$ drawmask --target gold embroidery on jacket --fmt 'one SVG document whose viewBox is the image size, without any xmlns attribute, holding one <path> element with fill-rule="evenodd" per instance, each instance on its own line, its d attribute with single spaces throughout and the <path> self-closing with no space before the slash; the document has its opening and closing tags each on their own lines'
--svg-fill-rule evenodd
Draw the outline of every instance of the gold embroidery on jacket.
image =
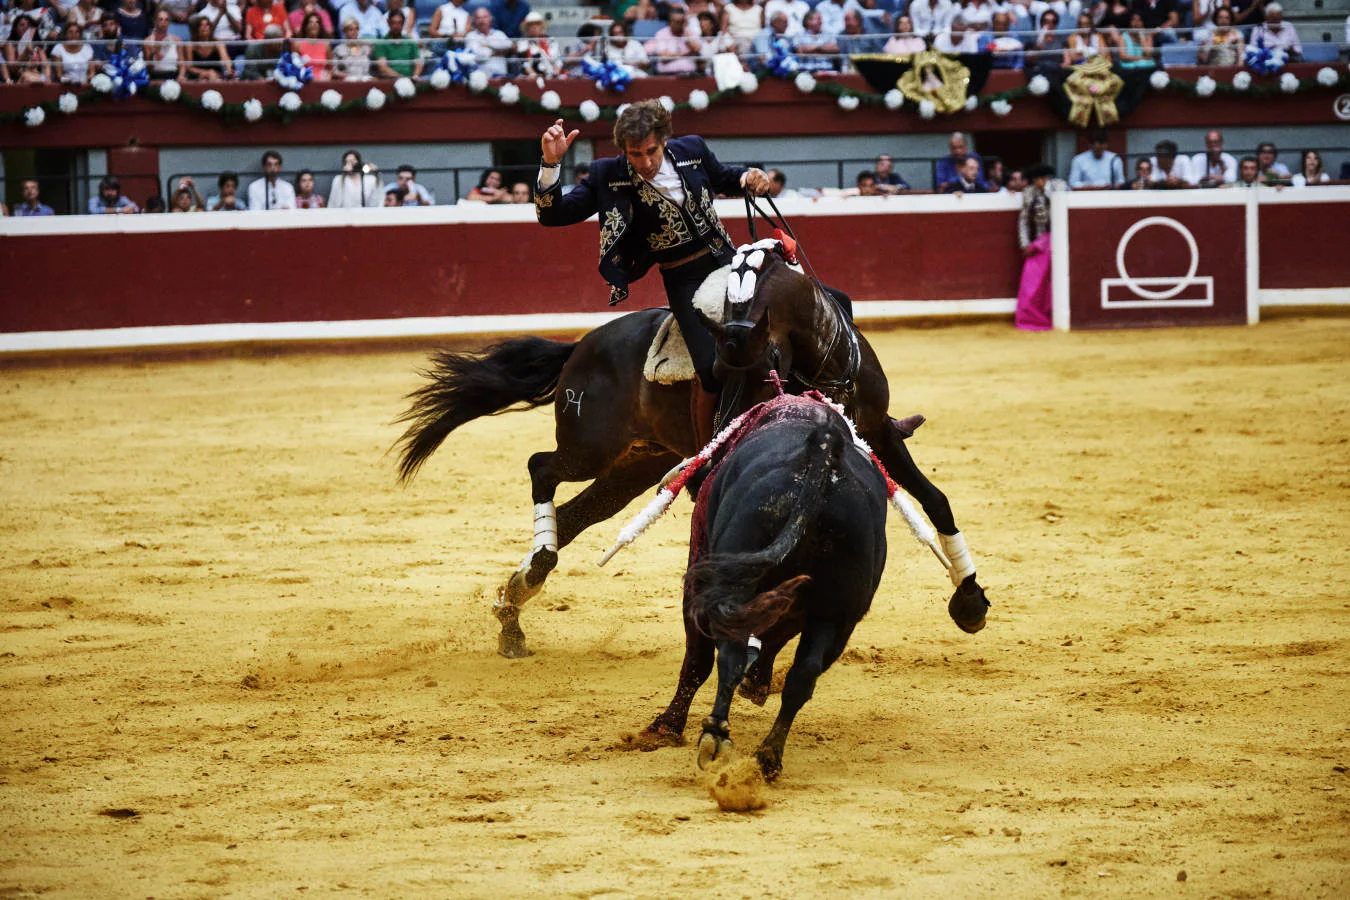
<svg viewBox="0 0 1350 900">
<path fill-rule="evenodd" d="M 644 179 L 638 182 L 638 195 L 640 201 L 657 209 L 663 226 L 659 232 L 647 235 L 647 241 L 651 250 L 658 251 L 682 245 L 693 240 L 693 236 L 674 202 L 665 197 Z"/>
<path fill-rule="evenodd" d="M 627 223 L 621 213 L 616 208 L 606 211 L 600 234 L 600 254 L 601 260 L 620 238 L 627 227 Z"/>
<path fill-rule="evenodd" d="M 689 198 L 688 208 L 691 216 L 700 234 L 706 237 L 714 251 L 720 251 L 728 244 L 730 240 L 720 222 L 713 205 L 713 200 L 706 186 L 701 189 L 697 204 L 693 202 L 693 196 Z"/>
<path fill-rule="evenodd" d="M 535 198 L 535 203 L 537 207 L 544 208 L 552 207 L 555 195 L 551 193 L 536 193 Z"/>
</svg>

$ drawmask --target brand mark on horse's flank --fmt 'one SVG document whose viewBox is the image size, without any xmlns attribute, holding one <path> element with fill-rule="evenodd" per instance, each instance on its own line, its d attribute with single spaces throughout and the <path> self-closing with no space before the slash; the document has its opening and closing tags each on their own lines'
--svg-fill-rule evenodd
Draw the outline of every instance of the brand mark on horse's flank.
<svg viewBox="0 0 1350 900">
<path fill-rule="evenodd" d="M 565 390 L 565 399 L 563 411 L 565 414 L 575 404 L 577 417 L 581 417 L 581 403 L 584 396 L 584 391 L 577 392 L 569 388 Z"/>
</svg>

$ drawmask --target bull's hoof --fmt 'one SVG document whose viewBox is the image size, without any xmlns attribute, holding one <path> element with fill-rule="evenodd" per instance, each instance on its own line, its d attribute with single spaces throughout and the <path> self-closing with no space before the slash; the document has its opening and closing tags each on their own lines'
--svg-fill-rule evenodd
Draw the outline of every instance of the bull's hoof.
<svg viewBox="0 0 1350 900">
<path fill-rule="evenodd" d="M 983 589 L 977 584 L 974 573 L 966 578 L 953 594 L 948 606 L 949 614 L 953 620 L 962 631 L 971 634 L 977 633 L 986 626 L 986 613 L 990 606 Z"/>
<path fill-rule="evenodd" d="M 766 781 L 772 782 L 782 773 L 782 762 L 781 751 L 767 746 L 761 746 L 756 753 L 756 760 L 762 774 Z"/>
<path fill-rule="evenodd" d="M 766 683 L 752 682 L 745 679 L 738 688 L 738 694 L 760 708 L 764 706 L 770 693 L 770 686 Z"/>
<path fill-rule="evenodd" d="M 696 760 L 699 770 L 707 770 L 719 759 L 726 760 L 734 751 L 734 745 L 730 738 L 724 737 L 705 731 L 700 738 Z"/>
</svg>

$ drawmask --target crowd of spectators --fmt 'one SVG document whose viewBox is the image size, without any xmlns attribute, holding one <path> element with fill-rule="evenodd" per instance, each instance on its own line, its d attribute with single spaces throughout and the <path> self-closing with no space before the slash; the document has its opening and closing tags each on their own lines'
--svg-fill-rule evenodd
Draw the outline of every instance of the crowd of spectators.
<svg viewBox="0 0 1350 900">
<path fill-rule="evenodd" d="M 1107 0 L 820 0 L 801 0 L 618 0 L 610 16 L 581 25 L 575 38 L 557 39 L 548 34 L 548 21 L 525 0 L 448 0 L 422 22 L 408 0 L 121 0 L 0 0 L 0 79 L 5 83 L 86 83 L 120 45 L 138 49 L 155 79 L 206 80 L 268 78 L 287 46 L 308 58 L 316 80 L 363 81 L 378 77 L 426 76 L 446 49 L 469 51 L 492 77 L 563 77 L 580 74 L 584 57 L 622 64 L 634 76 L 710 73 L 718 56 L 734 53 L 750 69 L 787 54 L 809 71 L 846 71 L 851 53 L 909 54 L 929 47 L 947 53 L 988 53 L 997 68 L 1045 70 L 1105 55 L 1126 68 L 1152 68 L 1164 43 L 1194 42 L 1200 63 L 1239 66 L 1249 45 L 1283 50 L 1294 61 L 1304 51 L 1297 31 L 1274 0 Z"/>
</svg>

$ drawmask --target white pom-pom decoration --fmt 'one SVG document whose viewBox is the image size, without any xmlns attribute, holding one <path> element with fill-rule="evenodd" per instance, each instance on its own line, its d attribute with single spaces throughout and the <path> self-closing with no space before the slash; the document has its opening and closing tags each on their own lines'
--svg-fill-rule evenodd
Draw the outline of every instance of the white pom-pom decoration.
<svg viewBox="0 0 1350 900">
<path fill-rule="evenodd" d="M 540 98 L 540 104 L 547 110 L 557 110 L 561 105 L 560 95 L 554 90 L 544 91 Z"/>
<path fill-rule="evenodd" d="M 846 111 L 852 111 L 857 109 L 860 104 L 860 100 L 858 96 L 850 94 L 842 94 L 837 99 L 837 103 L 840 108 Z"/>
<path fill-rule="evenodd" d="M 593 122 L 599 118 L 601 111 L 599 105 L 593 100 L 588 99 L 583 101 L 579 106 L 579 112 L 584 121 Z"/>
<path fill-rule="evenodd" d="M 1037 96 L 1042 96 L 1048 93 L 1050 86 L 1049 80 L 1043 75 L 1037 74 L 1028 82 L 1028 88 L 1030 93 Z"/>
<path fill-rule="evenodd" d="M 700 111 L 707 109 L 710 102 L 709 96 L 706 91 L 700 89 L 696 89 L 690 92 L 688 100 L 689 105 L 693 110 Z"/>
<path fill-rule="evenodd" d="M 739 90 L 746 95 L 752 94 L 759 88 L 759 80 L 752 72 L 746 72 L 741 77 L 739 84 Z"/>
<path fill-rule="evenodd" d="M 1212 96 L 1215 92 L 1218 83 L 1211 77 L 1207 75 L 1202 75 L 1196 82 L 1195 87 L 1197 96 L 1204 98 Z"/>
<path fill-rule="evenodd" d="M 1150 86 L 1156 90 L 1161 90 L 1167 87 L 1170 81 L 1170 76 L 1165 70 L 1156 70 L 1150 76 L 1149 80 Z"/>
<path fill-rule="evenodd" d="M 320 98 L 320 104 L 326 109 L 330 111 L 336 111 L 342 103 L 342 97 L 340 93 L 333 89 L 329 89 L 324 91 Z"/>
<path fill-rule="evenodd" d="M 159 85 L 159 93 L 162 99 L 168 102 L 174 102 L 178 100 L 181 93 L 181 84 L 176 80 L 166 80 Z"/>
<path fill-rule="evenodd" d="M 90 83 L 92 88 L 99 93 L 107 93 L 111 91 L 113 86 L 111 78 L 107 75 L 103 73 L 98 73 L 92 77 Z"/>
<path fill-rule="evenodd" d="M 278 105 L 284 110 L 288 112 L 295 112 L 301 107 L 302 103 L 301 99 L 297 93 L 293 91 L 288 91 L 279 98 Z"/>
<path fill-rule="evenodd" d="M 892 88 L 884 95 L 883 100 L 887 108 L 893 110 L 898 110 L 904 105 L 904 95 L 897 89 Z"/>
<path fill-rule="evenodd" d="M 474 70 L 468 77 L 468 86 L 473 93 L 480 93 L 488 87 L 489 81 L 488 75 L 484 72 L 480 70 Z"/>
<path fill-rule="evenodd" d="M 965 111 L 972 112 L 978 109 L 979 103 L 978 97 L 974 95 L 971 95 L 966 98 L 964 105 Z"/>
<path fill-rule="evenodd" d="M 260 101 L 250 98 L 243 103 L 243 114 L 248 121 L 258 121 L 263 116 L 263 107 Z"/>
<path fill-rule="evenodd" d="M 992 112 L 999 117 L 1006 116 L 1012 111 L 1012 104 L 1006 100 L 999 99 L 991 102 L 989 106 Z"/>
<path fill-rule="evenodd" d="M 1295 93 L 1299 88 L 1299 80 L 1297 76 L 1292 73 L 1287 72 L 1280 76 L 1279 85 L 1282 91 L 1286 93 Z"/>
<path fill-rule="evenodd" d="M 40 107 L 35 107 L 25 110 L 24 116 L 25 124 L 29 127 L 39 127 L 45 120 L 45 111 Z"/>
<path fill-rule="evenodd" d="M 625 110 L 629 108 L 630 104 L 625 103 L 619 105 L 616 110 L 616 117 L 622 116 Z"/>
<path fill-rule="evenodd" d="M 428 79 L 429 83 L 434 89 L 443 90 L 447 88 L 451 82 L 450 75 L 448 71 L 444 69 L 437 69 Z"/>
<path fill-rule="evenodd" d="M 401 99 L 412 99 L 416 94 L 416 87 L 412 79 L 405 76 L 397 79 L 394 84 L 394 91 Z"/>
<path fill-rule="evenodd" d="M 664 109 L 669 113 L 674 111 L 676 107 L 674 100 L 669 95 L 663 95 L 658 99 Z"/>
<path fill-rule="evenodd" d="M 221 109 L 223 105 L 223 97 L 217 90 L 206 90 L 201 97 L 201 103 L 203 107 L 209 111 L 217 111 Z"/>
<path fill-rule="evenodd" d="M 387 100 L 387 95 L 382 91 L 377 88 L 371 88 L 365 98 L 366 107 L 371 110 L 379 110 L 384 106 Z"/>
<path fill-rule="evenodd" d="M 1319 85 L 1326 87 L 1333 87 L 1337 85 L 1339 81 L 1339 77 L 1335 70 L 1330 67 L 1321 67 L 1316 74 L 1316 79 Z"/>
<path fill-rule="evenodd" d="M 1239 71 L 1233 76 L 1232 83 L 1233 87 L 1239 91 L 1247 91 L 1252 82 L 1252 77 L 1249 72 L 1243 71 Z"/>
<path fill-rule="evenodd" d="M 508 83 L 501 86 L 498 91 L 498 99 L 504 104 L 509 105 L 513 105 L 518 102 L 520 95 L 520 91 L 518 86 L 512 83 Z"/>
<path fill-rule="evenodd" d="M 78 99 L 76 95 L 67 91 L 58 98 L 58 110 L 64 114 L 73 114 L 78 108 Z"/>
<path fill-rule="evenodd" d="M 799 72 L 794 79 L 794 83 L 797 89 L 804 93 L 812 93 L 816 86 L 816 79 L 808 72 Z"/>
<path fill-rule="evenodd" d="M 926 99 L 920 102 L 918 109 L 921 117 L 925 119 L 931 119 L 935 117 L 936 113 L 936 107 L 933 101 Z"/>
</svg>

